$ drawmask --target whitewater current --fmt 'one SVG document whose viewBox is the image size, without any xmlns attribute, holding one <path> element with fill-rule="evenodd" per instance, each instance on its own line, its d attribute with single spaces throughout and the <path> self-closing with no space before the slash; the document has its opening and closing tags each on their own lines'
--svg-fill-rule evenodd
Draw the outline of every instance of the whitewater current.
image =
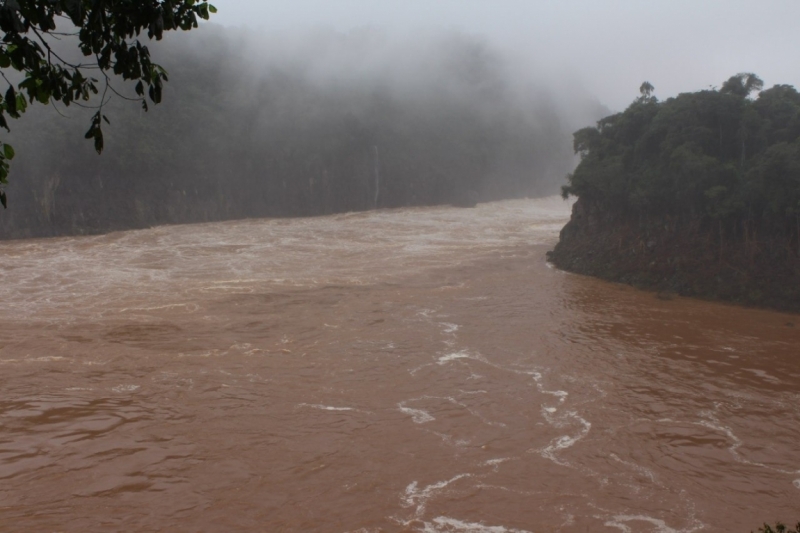
<svg viewBox="0 0 800 533">
<path fill-rule="evenodd" d="M 647 292 L 558 271 L 544 260 L 569 216 L 570 205 L 555 197 L 481 204 L 475 209 L 436 207 L 377 211 L 305 219 L 255 220 L 163 227 L 98 236 L 0 242 L 0 531 L 318 531 L 342 533 L 415 532 L 750 532 L 766 521 L 800 521 L 800 317 L 681 298 L 662 300 Z"/>
</svg>

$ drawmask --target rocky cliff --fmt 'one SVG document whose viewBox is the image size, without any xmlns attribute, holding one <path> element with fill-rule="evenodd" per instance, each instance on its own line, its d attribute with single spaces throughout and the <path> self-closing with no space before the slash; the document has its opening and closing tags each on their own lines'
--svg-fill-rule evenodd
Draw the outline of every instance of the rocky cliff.
<svg viewBox="0 0 800 533">
<path fill-rule="evenodd" d="M 660 297 L 668 298 L 676 294 L 796 312 L 800 312 L 800 258 L 795 247 L 783 239 L 764 239 L 744 233 L 738 237 L 725 237 L 698 218 L 630 216 L 602 209 L 580 198 L 574 205 L 571 219 L 561 232 L 559 242 L 547 258 L 555 265 L 565 270 L 657 291 Z"/>
</svg>

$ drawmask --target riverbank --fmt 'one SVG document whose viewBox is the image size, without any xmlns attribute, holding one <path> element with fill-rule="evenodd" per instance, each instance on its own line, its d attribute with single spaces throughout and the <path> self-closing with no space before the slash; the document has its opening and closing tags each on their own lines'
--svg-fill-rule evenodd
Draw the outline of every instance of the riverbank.
<svg viewBox="0 0 800 533">
<path fill-rule="evenodd" d="M 574 204 L 571 219 L 561 231 L 559 241 L 553 251 L 548 253 L 548 260 L 561 269 L 658 292 L 660 297 L 667 298 L 677 295 L 732 302 L 745 305 L 800 313 L 800 258 L 781 241 L 752 239 L 724 240 L 698 220 L 662 217 L 658 218 L 627 217 L 605 211 L 581 199 Z"/>
</svg>

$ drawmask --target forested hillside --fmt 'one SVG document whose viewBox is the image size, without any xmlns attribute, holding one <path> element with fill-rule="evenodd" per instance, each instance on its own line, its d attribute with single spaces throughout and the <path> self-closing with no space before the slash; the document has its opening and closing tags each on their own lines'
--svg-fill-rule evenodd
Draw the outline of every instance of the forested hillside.
<svg viewBox="0 0 800 533">
<path fill-rule="evenodd" d="M 778 85 L 753 95 L 763 87 L 760 79 L 752 74 L 739 74 L 728 79 L 720 88 L 682 94 L 660 103 L 652 94 L 652 86 L 643 83 L 640 96 L 625 111 L 599 120 L 597 127 L 581 129 L 574 134 L 574 149 L 582 158 L 562 193 L 579 197 L 571 223 L 564 231 L 553 258 L 565 268 L 666 290 L 788 308 L 800 308 L 800 142 L 800 93 L 792 86 Z"/>
<path fill-rule="evenodd" d="M 8 192 L 9 208 L 0 214 L 0 238 L 92 233 L 153 225 L 264 216 L 301 216 L 384 207 L 447 203 L 470 205 L 474 201 L 555 193 L 575 163 L 569 145 L 569 132 L 602 116 L 603 108 L 579 92 L 569 95 L 541 83 L 480 39 L 459 33 L 428 34 L 399 40 L 368 29 L 345 34 L 322 30 L 302 36 L 258 36 L 246 31 L 207 25 L 196 32 L 160 44 L 151 53 L 170 72 L 163 103 L 144 113 L 137 104 L 115 97 L 106 108 L 112 125 L 105 125 L 105 151 L 99 158 L 83 136 L 92 110 L 60 109 L 38 106 L 12 125 L 10 140 L 17 149 Z"/>
</svg>

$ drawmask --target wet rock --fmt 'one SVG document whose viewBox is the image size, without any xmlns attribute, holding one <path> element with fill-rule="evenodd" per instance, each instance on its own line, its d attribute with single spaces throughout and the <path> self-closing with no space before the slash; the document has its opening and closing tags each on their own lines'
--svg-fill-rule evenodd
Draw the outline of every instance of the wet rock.
<svg viewBox="0 0 800 533">
<path fill-rule="evenodd" d="M 721 250 L 714 229 L 703 228 L 697 220 L 690 219 L 665 229 L 642 222 L 639 216 L 631 217 L 623 213 L 603 209 L 579 199 L 573 206 L 572 218 L 561 231 L 559 241 L 547 260 L 559 268 L 612 281 L 621 282 L 654 291 L 659 299 L 671 299 L 677 295 L 728 301 L 752 306 L 765 307 L 792 312 L 800 312 L 800 262 L 782 241 L 761 241 L 756 254 L 742 242 L 729 240 Z"/>
</svg>

